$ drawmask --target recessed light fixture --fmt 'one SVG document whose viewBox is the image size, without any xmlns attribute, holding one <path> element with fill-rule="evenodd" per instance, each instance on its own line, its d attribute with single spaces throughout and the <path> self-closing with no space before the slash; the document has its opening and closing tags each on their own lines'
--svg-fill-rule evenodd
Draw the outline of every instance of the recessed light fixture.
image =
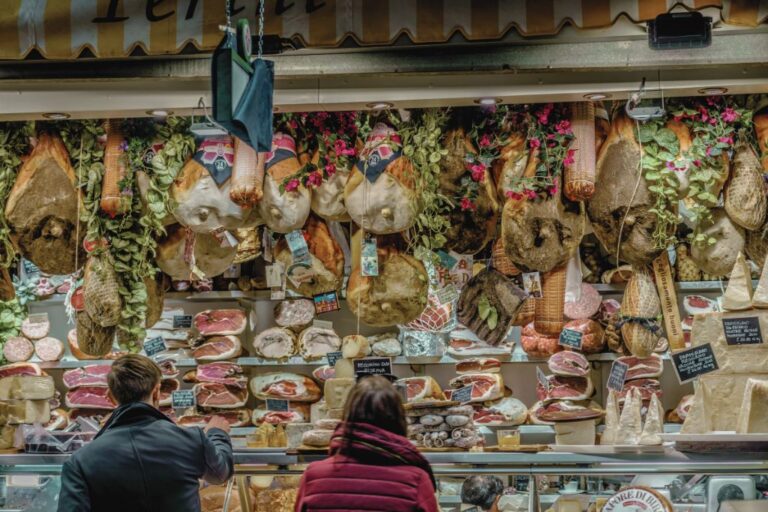
<svg viewBox="0 0 768 512">
<path fill-rule="evenodd" d="M 395 106 L 391 103 L 387 102 L 375 102 L 371 103 L 367 103 L 366 106 L 367 107 L 373 110 L 386 110 L 391 108 Z"/>
<path fill-rule="evenodd" d="M 713 87 L 709 88 L 703 88 L 698 90 L 698 93 L 710 96 L 715 95 L 722 95 L 726 93 L 728 89 L 724 87 Z"/>
<path fill-rule="evenodd" d="M 146 111 L 146 113 L 152 116 L 157 117 L 167 117 L 173 114 L 173 112 L 167 110 L 161 109 L 156 109 L 152 110 Z"/>
<path fill-rule="evenodd" d="M 43 113 L 42 116 L 47 119 L 52 120 L 64 120 L 68 119 L 72 116 L 71 115 L 66 113 L 59 113 L 54 112 L 50 113 Z"/>
<path fill-rule="evenodd" d="M 479 98 L 474 100 L 475 103 L 484 106 L 490 106 L 498 104 L 502 102 L 502 99 L 498 98 L 488 97 L 484 97 L 486 98 Z"/>
<path fill-rule="evenodd" d="M 582 96 L 586 99 L 590 101 L 597 101 L 610 98 L 611 96 L 610 94 L 604 93 L 589 93 Z"/>
</svg>

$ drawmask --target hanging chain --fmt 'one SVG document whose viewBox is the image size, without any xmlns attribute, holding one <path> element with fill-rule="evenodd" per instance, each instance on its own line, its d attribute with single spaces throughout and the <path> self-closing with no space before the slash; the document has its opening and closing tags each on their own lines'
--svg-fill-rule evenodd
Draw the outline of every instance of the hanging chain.
<svg viewBox="0 0 768 512">
<path fill-rule="evenodd" d="M 263 40 L 264 30 L 265 8 L 265 0 L 259 0 L 259 16 L 258 39 L 258 44 L 257 59 L 261 59 L 263 54 Z"/>
<path fill-rule="evenodd" d="M 230 29 L 232 25 L 231 24 L 231 7 L 230 0 L 226 0 L 225 12 L 226 18 L 226 25 L 227 29 Z"/>
</svg>

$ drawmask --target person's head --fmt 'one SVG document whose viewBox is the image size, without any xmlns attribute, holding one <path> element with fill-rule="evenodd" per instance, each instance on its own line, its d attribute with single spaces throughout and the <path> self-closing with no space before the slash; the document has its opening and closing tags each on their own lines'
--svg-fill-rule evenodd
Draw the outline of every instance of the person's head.
<svg viewBox="0 0 768 512">
<path fill-rule="evenodd" d="M 162 376 L 161 372 L 156 363 L 147 357 L 136 354 L 129 354 L 120 357 L 114 362 L 108 375 L 108 381 L 109 393 L 113 400 L 120 405 L 135 402 L 145 402 L 156 407 L 159 401 L 160 383 Z"/>
<path fill-rule="evenodd" d="M 367 423 L 373 425 L 402 436 L 406 436 L 407 428 L 402 401 L 398 392 L 390 381 L 380 376 L 365 376 L 360 378 L 351 391 L 346 401 L 343 419 L 346 424 L 361 423 Z"/>
<path fill-rule="evenodd" d="M 504 490 L 503 482 L 496 476 L 477 475 L 466 478 L 462 486 L 461 495 L 461 499 L 463 503 L 477 506 L 484 510 L 492 510 L 494 507 L 498 498 L 503 494 Z"/>
</svg>

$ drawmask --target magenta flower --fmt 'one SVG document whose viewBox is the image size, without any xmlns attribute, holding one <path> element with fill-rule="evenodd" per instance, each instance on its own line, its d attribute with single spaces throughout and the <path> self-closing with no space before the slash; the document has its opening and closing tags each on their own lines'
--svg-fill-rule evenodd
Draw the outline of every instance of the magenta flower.
<svg viewBox="0 0 768 512">
<path fill-rule="evenodd" d="M 515 192 L 511 191 L 507 191 L 505 195 L 507 196 L 505 197 L 515 200 L 520 200 L 523 198 L 522 194 Z"/>
<path fill-rule="evenodd" d="M 706 155 L 708 156 L 712 156 L 711 155 L 713 148 L 711 147 L 707 147 L 706 151 Z"/>
<path fill-rule="evenodd" d="M 718 142 L 727 144 L 731 145 L 734 143 L 733 138 L 729 136 L 730 137 L 722 137 L 718 138 Z"/>
<path fill-rule="evenodd" d="M 562 135 L 566 135 L 571 133 L 571 124 L 569 120 L 562 120 L 555 127 L 558 134 Z"/>
<path fill-rule="evenodd" d="M 702 163 L 700 160 L 694 160 L 692 163 L 697 167 L 701 167 Z"/>
<path fill-rule="evenodd" d="M 570 166 L 574 164 L 575 162 L 574 156 L 576 151 L 572 149 L 568 149 L 566 157 L 562 163 L 566 166 Z"/>
<path fill-rule="evenodd" d="M 671 170 L 676 170 L 676 167 L 672 161 L 667 161 L 666 163 L 666 167 Z"/>
<path fill-rule="evenodd" d="M 541 141 L 538 139 L 534 138 L 529 141 L 529 146 L 534 149 L 537 148 L 539 148 L 541 145 Z"/>
<path fill-rule="evenodd" d="M 482 148 L 489 147 L 491 144 L 491 140 L 489 135 L 488 134 L 484 134 L 479 140 L 479 146 Z"/>
<path fill-rule="evenodd" d="M 325 174 L 329 177 L 333 176 L 336 172 L 336 166 L 333 164 L 329 164 L 324 167 Z"/>
<path fill-rule="evenodd" d="M 323 180 L 322 173 L 315 171 L 308 175 L 307 182 L 308 186 L 314 187 L 318 187 L 322 184 Z"/>
<path fill-rule="evenodd" d="M 285 189 L 288 193 L 289 192 L 297 190 L 300 184 L 299 180 L 294 178 L 294 179 L 289 180 L 287 184 L 285 185 Z"/>
<path fill-rule="evenodd" d="M 721 115 L 721 120 L 727 123 L 731 123 L 735 121 L 739 118 L 739 113 L 732 108 L 728 106 Z"/>
<path fill-rule="evenodd" d="M 485 175 L 485 166 L 479 163 L 475 163 L 470 167 L 471 175 L 472 180 L 476 182 L 483 182 Z"/>
<path fill-rule="evenodd" d="M 460 202 L 460 204 L 462 211 L 472 210 L 473 212 L 477 207 L 477 205 L 472 202 L 468 197 L 463 197 Z"/>
<path fill-rule="evenodd" d="M 524 191 L 527 198 L 530 199 L 535 199 L 537 195 L 537 193 L 533 190 L 529 189 Z"/>
</svg>

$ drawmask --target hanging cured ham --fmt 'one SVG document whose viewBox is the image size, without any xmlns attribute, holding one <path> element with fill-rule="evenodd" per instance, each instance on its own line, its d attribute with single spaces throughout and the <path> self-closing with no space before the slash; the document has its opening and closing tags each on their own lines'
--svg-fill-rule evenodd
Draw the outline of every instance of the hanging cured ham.
<svg viewBox="0 0 768 512">
<path fill-rule="evenodd" d="M 740 139 L 735 148 L 735 153 L 733 158 L 731 175 L 724 189 L 724 208 L 731 220 L 746 230 L 756 230 L 762 226 L 766 216 L 766 198 L 762 166 L 750 144 Z"/>
<path fill-rule="evenodd" d="M 5 205 L 5 214 L 10 230 L 10 237 L 22 255 L 33 263 L 43 272 L 50 274 L 68 274 L 76 271 L 76 253 L 85 234 L 84 226 L 78 229 L 78 214 L 82 209 L 82 203 L 76 188 L 76 173 L 71 165 L 68 153 L 62 141 L 58 136 L 42 132 L 36 145 L 22 166 Z M 81 257 L 77 262 L 78 266 L 84 264 L 85 258 Z"/>
<path fill-rule="evenodd" d="M 697 267 L 711 276 L 724 276 L 729 274 L 735 264 L 738 253 L 743 251 L 745 246 L 745 234 L 743 229 L 732 221 L 723 208 L 717 208 L 712 211 L 713 223 L 702 231 L 706 238 L 714 238 L 718 242 L 711 245 L 704 243 L 699 244 L 694 243 L 691 248 L 691 258 Z"/>
<path fill-rule="evenodd" d="M 252 208 L 263 198 L 263 186 L 266 158 L 264 153 L 258 154 L 255 150 L 238 138 L 235 138 L 235 158 L 232 173 L 232 185 L 230 189 L 230 199 L 243 208 Z"/>
<path fill-rule="evenodd" d="M 206 137 L 201 141 L 195 154 L 184 166 L 171 187 L 171 195 L 177 207 L 171 212 L 178 222 L 197 233 L 210 233 L 219 229 L 232 230 L 259 224 L 258 212 L 254 209 L 243 209 L 230 198 L 232 183 L 231 179 L 235 157 L 235 149 L 233 141 L 229 136 Z"/>
<path fill-rule="evenodd" d="M 461 128 L 448 131 L 444 136 L 443 145 L 448 154 L 441 159 L 440 192 L 454 201 L 455 205 L 448 214 L 450 225 L 445 235 L 447 240 L 445 247 L 460 254 L 475 254 L 484 248 L 494 235 L 499 208 L 494 185 L 489 170 L 480 162 L 468 163 L 467 155 L 476 155 L 478 152 L 468 134 Z"/>
<path fill-rule="evenodd" d="M 377 123 L 367 140 L 353 171 L 345 187 L 344 197 L 348 212 L 353 221 L 366 231 L 380 235 L 395 233 L 405 231 L 413 225 L 417 212 L 416 203 L 418 194 L 414 187 L 413 175 L 414 171 L 411 161 L 402 154 L 401 139 L 394 129 L 383 123 Z"/>
<path fill-rule="evenodd" d="M 201 279 L 205 277 L 213 277 L 221 274 L 231 266 L 237 252 L 237 246 L 222 245 L 219 237 L 206 233 L 195 233 L 179 224 L 175 224 L 166 228 L 166 235 L 158 241 L 156 262 L 159 268 L 173 279 L 178 280 Z"/>
<path fill-rule="evenodd" d="M 277 132 L 273 135 L 271 152 L 267 156 L 263 190 L 263 197 L 259 205 L 259 212 L 264 221 L 271 230 L 278 233 L 286 233 L 301 228 L 306 221 L 310 211 L 311 197 L 310 191 L 302 185 L 297 175 L 303 166 L 297 156 L 296 142 L 289 134 Z"/>
</svg>

